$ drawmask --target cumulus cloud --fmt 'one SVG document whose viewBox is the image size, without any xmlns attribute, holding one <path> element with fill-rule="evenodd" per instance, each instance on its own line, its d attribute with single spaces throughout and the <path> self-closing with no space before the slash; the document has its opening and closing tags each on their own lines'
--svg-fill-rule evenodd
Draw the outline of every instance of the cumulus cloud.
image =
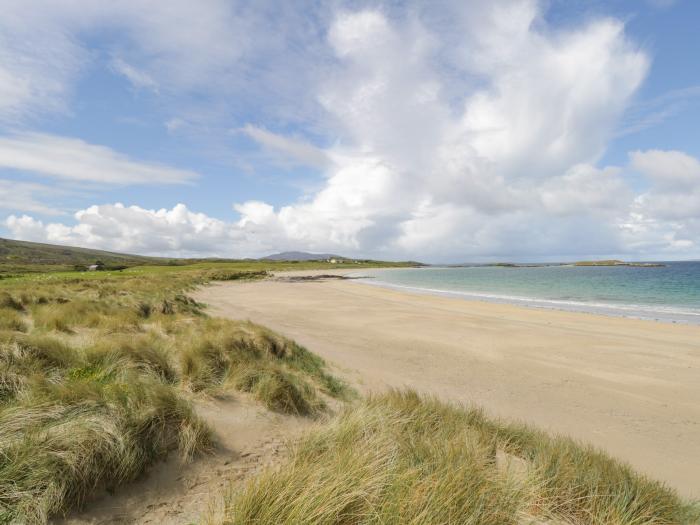
<svg viewBox="0 0 700 525">
<path fill-rule="evenodd" d="M 136 206 L 126 206 L 118 204 L 96 205 L 75 213 L 76 225 L 70 226 L 60 223 L 46 223 L 26 215 L 10 215 L 4 223 L 16 238 L 68 245 L 76 245 L 99 248 L 108 248 L 115 251 L 132 252 L 159 255 L 167 254 L 183 256 L 205 253 L 229 253 L 229 244 L 235 241 L 238 234 L 229 224 L 201 213 L 191 212 L 184 204 L 179 204 L 170 209 L 149 210 Z"/>
<path fill-rule="evenodd" d="M 637 251 L 679 254 L 697 254 L 700 243 L 700 160 L 680 151 L 647 150 L 630 152 L 630 167 L 644 176 L 648 183 L 648 188 L 637 196 L 627 219 L 623 225 L 629 243 Z"/>
<path fill-rule="evenodd" d="M 553 236 L 565 245 L 587 223 L 586 230 L 599 230 L 592 238 L 608 240 L 596 249 L 613 249 L 618 236 L 613 215 L 631 204 L 633 196 L 617 168 L 594 168 L 628 102 L 648 71 L 648 58 L 627 39 L 621 22 L 607 19 L 594 21 L 578 28 L 556 31 L 543 24 L 537 2 L 512 1 L 456 8 L 452 18 L 465 36 L 461 49 L 441 47 L 449 42 L 415 19 L 399 21 L 376 9 L 340 12 L 329 29 L 328 42 L 338 59 L 334 72 L 319 88 L 319 101 L 341 129 L 339 143 L 326 151 L 334 163 L 327 171 L 327 185 L 305 202 L 279 208 L 276 228 L 303 245 L 321 249 L 340 248 L 362 249 L 377 253 L 419 253 L 427 248 L 443 257 L 520 250 L 514 239 L 527 233 L 529 252 L 555 247 L 548 240 Z M 464 91 L 458 98 L 450 81 L 457 76 Z M 459 70 L 446 74 L 443 68 L 446 62 Z M 554 215 L 559 227 L 545 227 Z"/>
<path fill-rule="evenodd" d="M 353 157 L 328 180 L 328 187 L 317 194 L 312 202 L 277 208 L 259 200 L 233 205 L 240 218 L 229 223 L 188 209 L 183 203 L 169 209 L 152 210 L 120 204 L 93 206 L 76 213 L 72 227 L 60 222 L 44 222 L 27 215 L 11 215 L 4 223 L 15 238 L 150 254 L 179 255 L 259 256 L 274 250 L 298 248 L 321 251 L 330 247 L 341 248 L 347 253 L 399 256 L 418 254 L 431 261 L 454 260 L 458 257 L 510 257 L 519 253 L 531 258 L 576 257 L 587 254 L 634 254 L 638 256 L 677 256 L 695 252 L 700 242 L 700 172 L 695 170 L 699 160 L 678 152 L 655 150 L 631 153 L 629 166 L 599 169 L 587 164 L 575 165 L 562 175 L 530 188 L 521 188 L 515 197 L 521 204 L 505 213 L 462 205 L 458 202 L 439 202 L 427 198 L 411 208 L 408 218 L 392 216 L 402 196 L 388 190 L 398 187 L 394 171 L 374 158 L 365 158 L 363 164 Z M 636 171 L 649 183 L 644 191 L 636 192 L 623 181 L 622 173 Z M 667 185 L 668 177 L 681 176 L 683 185 Z M 338 223 L 339 209 L 344 221 Z"/>
<path fill-rule="evenodd" d="M 599 161 L 649 68 L 649 56 L 627 36 L 623 21 L 602 17 L 562 27 L 548 26 L 542 1 L 526 0 L 439 2 L 439 9 L 420 4 L 409 10 L 392 3 L 380 8 L 326 7 L 307 16 L 292 7 L 261 3 L 254 9 L 240 9 L 238 2 L 171 2 L 165 11 L 129 0 L 106 7 L 75 0 L 62 16 L 46 2 L 47 18 L 36 23 L 56 33 L 57 67 L 45 91 L 36 91 L 43 78 L 32 70 L 18 76 L 19 64 L 0 65 L 0 94 L 7 92 L 4 115 L 18 115 L 43 98 L 47 109 L 59 108 L 87 55 L 75 36 L 88 29 L 115 27 L 125 32 L 127 45 L 111 50 L 112 68 L 140 87 L 169 93 L 216 91 L 232 104 L 256 102 L 264 117 L 274 112 L 270 127 L 247 118 L 233 125 L 274 156 L 319 170 L 323 185 L 297 201 L 276 207 L 259 199 L 234 204 L 239 220 L 226 223 L 179 205 L 168 211 L 116 205 L 93 206 L 75 214 L 75 225 L 45 223 L 28 216 L 11 216 L 6 225 L 16 236 L 149 253 L 214 253 L 240 256 L 287 248 L 443 260 L 475 257 L 645 253 L 700 252 L 698 160 L 679 151 L 633 151 L 627 166 L 599 166 Z M 183 182 L 194 179 L 193 173 L 133 161 L 103 147 L 44 134 L 0 138 L 0 166 L 78 180 L 99 180 L 112 183 Z M 19 1 L 9 9 L 19 25 L 26 10 Z M 190 121 L 174 115 L 166 126 L 173 132 Z M 319 148 L 302 137 L 321 135 L 330 146 Z M 645 183 L 641 189 L 626 182 L 638 175 Z M 282 135 L 269 129 L 294 129 L 294 134 Z M 0 54 L 10 44 L 0 40 Z"/>
<path fill-rule="evenodd" d="M 136 161 L 107 147 L 87 143 L 83 140 L 39 133 L 26 133 L 12 136 L 0 136 L 0 168 L 31 172 L 67 180 L 88 181 L 117 185 L 138 184 L 172 184 L 185 183 L 198 177 L 197 173 L 152 163 Z"/>
<path fill-rule="evenodd" d="M 700 162 L 695 158 L 681 151 L 648 150 L 638 151 L 630 152 L 631 166 L 649 178 L 655 185 L 668 190 L 681 192 L 690 189 L 700 187 Z"/>
<path fill-rule="evenodd" d="M 608 167 L 604 169 L 598 169 L 588 164 L 582 164 L 571 167 L 563 176 L 553 177 L 538 187 L 536 192 L 546 212 L 555 216 L 568 215 L 578 215 L 592 213 L 598 215 L 602 213 L 613 216 L 628 208 L 633 201 L 634 193 L 621 177 L 622 169 L 617 167 Z"/>
</svg>

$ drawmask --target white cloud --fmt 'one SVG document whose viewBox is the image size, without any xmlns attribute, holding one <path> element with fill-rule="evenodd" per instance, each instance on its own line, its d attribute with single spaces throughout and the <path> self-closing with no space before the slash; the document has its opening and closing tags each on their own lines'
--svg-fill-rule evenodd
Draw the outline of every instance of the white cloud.
<svg viewBox="0 0 700 525">
<path fill-rule="evenodd" d="M 66 100 L 70 94 L 73 82 L 88 59 L 87 53 L 75 40 L 66 35 L 62 28 L 52 20 L 52 15 L 38 5 L 32 6 L 27 2 L 9 0 L 3 3 L 0 19 L 0 124 L 15 124 L 29 118 L 35 118 L 45 112 L 56 112 L 67 111 Z"/>
<path fill-rule="evenodd" d="M 700 95 L 700 85 L 692 85 L 683 88 L 673 89 L 653 98 L 637 102 L 630 106 L 624 117 L 616 134 L 618 137 L 632 134 L 654 126 L 684 111 L 690 102 L 697 100 Z"/>
<path fill-rule="evenodd" d="M 700 188 L 700 162 L 695 158 L 683 152 L 677 151 L 649 150 L 645 151 L 634 151 L 629 154 L 632 168 L 639 171 L 660 187 L 674 191 L 681 192 L 691 188 Z"/>
<path fill-rule="evenodd" d="M 57 193 L 60 194 L 60 190 L 42 184 L 22 182 L 13 180 L 0 179 L 0 209 L 4 211 L 17 211 L 30 212 L 48 215 L 59 215 L 64 212 L 52 206 L 43 203 L 38 199 L 39 195 L 43 200 L 47 200 L 51 197 L 55 198 Z"/>
<path fill-rule="evenodd" d="M 173 0 L 166 2 L 124 0 L 117 2 L 93 2 L 89 0 L 70 0 L 58 3 L 51 0 L 4 0 L 0 20 L 0 122 L 24 123 L 27 119 L 58 111 L 66 111 L 81 73 L 106 56 L 111 58 L 108 66 L 116 74 L 126 77 L 135 87 L 150 89 L 166 96 L 163 102 L 174 113 L 197 108 L 212 118 L 222 112 L 207 112 L 201 95 L 212 96 L 220 106 L 246 108 L 255 101 L 262 109 L 292 115 L 308 114 L 310 98 L 306 89 L 314 69 L 307 60 L 319 38 L 312 26 L 312 16 L 294 7 L 272 2 L 249 3 L 237 0 L 211 0 L 204 2 Z M 198 103 L 186 95 L 200 96 Z"/>
<path fill-rule="evenodd" d="M 629 207 L 633 200 L 634 194 L 628 186 L 620 176 L 622 169 L 614 167 L 608 167 L 602 170 L 586 164 L 581 164 L 573 167 L 561 177 L 553 177 L 537 188 L 536 194 L 541 200 L 546 212 L 553 215 L 580 215 L 590 213 L 598 215 L 605 212 L 615 215 Z"/>
<path fill-rule="evenodd" d="M 161 255 L 188 255 L 230 253 L 232 244 L 240 234 L 233 229 L 231 224 L 188 210 L 185 205 L 179 204 L 170 209 L 151 210 L 117 203 L 90 207 L 75 213 L 76 225 L 70 226 L 60 223 L 45 223 L 26 215 L 20 216 L 10 215 L 4 223 L 15 238 L 61 244 L 108 249 L 115 251 Z"/>
<path fill-rule="evenodd" d="M 330 162 L 328 154 L 324 151 L 305 141 L 296 138 L 292 138 L 270 132 L 264 129 L 248 124 L 240 130 L 264 147 L 283 156 L 286 160 L 308 166 L 320 168 L 324 168 L 328 166 Z"/>
<path fill-rule="evenodd" d="M 135 68 L 120 58 L 116 58 L 112 59 L 111 66 L 114 71 L 122 75 L 137 89 L 148 89 L 156 93 L 159 91 L 157 82 L 148 74 Z"/>
<path fill-rule="evenodd" d="M 214 255 L 238 257 L 263 255 L 275 250 L 298 248 L 317 250 L 336 248 L 350 255 L 357 253 L 391 257 L 416 256 L 429 261 L 522 256 L 538 259 L 603 254 L 631 254 L 650 257 L 697 255 L 700 244 L 700 179 L 693 186 L 667 186 L 665 170 L 674 170 L 680 157 L 682 166 L 693 165 L 697 160 L 675 152 L 633 152 L 629 167 L 600 169 L 584 164 L 574 166 L 562 176 L 550 178 L 541 185 L 519 191 L 512 197 L 520 204 L 503 213 L 452 202 L 437 203 L 428 197 L 411 208 L 407 215 L 392 216 L 403 196 L 390 190 L 399 187 L 396 173 L 376 159 L 367 158 L 361 163 L 354 157 L 329 180 L 329 185 L 310 202 L 276 209 L 262 200 L 233 205 L 241 219 L 228 223 L 190 210 L 181 203 L 171 209 L 151 210 L 121 204 L 93 206 L 75 213 L 75 225 L 45 223 L 26 215 L 9 217 L 4 224 L 15 238 L 158 255 Z M 642 166 L 648 170 L 649 189 L 636 194 L 624 183 L 623 172 Z"/>
<path fill-rule="evenodd" d="M 179 110 L 182 94 L 210 95 L 209 115 L 236 114 L 232 109 L 246 108 L 244 125 L 227 123 L 256 141 L 274 159 L 320 169 L 324 186 L 287 205 L 276 206 L 257 200 L 235 204 L 240 220 L 228 223 L 188 211 L 183 205 L 159 211 L 113 205 L 93 206 L 76 214 L 76 225 L 45 224 L 28 217 L 15 217 L 6 224 L 16 235 L 34 235 L 46 240 L 146 252 L 248 255 L 285 247 L 415 258 L 456 259 L 493 255 L 662 253 L 666 250 L 700 251 L 698 160 L 681 152 L 657 151 L 631 152 L 629 167 L 600 167 L 598 163 L 649 68 L 648 55 L 628 38 L 623 22 L 612 18 L 594 19 L 560 28 L 548 26 L 542 3 L 534 0 L 451 2 L 407 8 L 393 3 L 372 10 L 321 7 L 306 15 L 291 4 L 260 4 L 245 10 L 236 2 L 169 2 L 167 8 L 130 0 L 108 5 L 74 0 L 59 9 L 51 2 L 39 2 L 29 9 L 24 2 L 10 2 L 0 28 L 13 38 L 0 40 L 0 50 L 15 57 L 0 64 L 0 119 L 63 108 L 83 64 L 90 59 L 81 36 L 107 28 L 118 30 L 117 44 L 108 46 L 113 68 L 138 87 L 159 91 L 162 100 Z M 62 178 L 121 184 L 187 182 L 195 173 L 131 160 L 107 148 L 71 139 L 36 134 L 0 138 L 0 166 Z M 175 111 L 165 126 L 171 134 L 198 124 L 189 116 Z M 645 126 L 668 101 L 659 101 L 626 126 L 628 130 Z M 298 137 L 321 136 L 333 146 L 319 148 Z M 648 188 L 636 189 L 626 182 L 633 172 L 647 182 Z M 32 30 L 47 39 L 31 36 L 25 18 L 34 12 Z M 300 130 L 288 137 L 268 129 Z M 20 30 L 27 44 L 17 44 Z M 55 41 L 55 55 L 45 55 Z"/>
<path fill-rule="evenodd" d="M 169 1 L 166 5 L 129 0 L 108 3 L 79 0 L 58 3 L 47 0 L 8 0 L 3 3 L 0 21 L 0 121 L 15 123 L 49 112 L 65 111 L 80 72 L 99 56 L 89 50 L 80 37 L 115 29 L 121 37 L 109 52 L 114 57 L 110 65 L 113 72 L 125 76 L 135 87 L 159 90 L 159 79 L 173 89 L 194 89 L 210 87 L 216 77 L 221 78 L 222 68 L 233 68 L 246 45 L 243 41 L 249 33 L 243 26 L 246 20 L 235 15 L 233 5 L 223 0 L 214 0 L 203 4 L 180 0 Z"/>
<path fill-rule="evenodd" d="M 620 253 L 624 252 L 652 258 L 700 256 L 700 161 L 682 152 L 675 151 L 649 150 L 629 152 L 630 162 L 626 169 L 643 177 L 645 189 L 638 191 L 631 202 L 621 207 L 615 220 L 619 233 Z"/>
<path fill-rule="evenodd" d="M 67 180 L 86 181 L 117 185 L 140 184 L 178 184 L 185 183 L 197 178 L 197 174 L 193 172 L 152 163 L 136 161 L 107 147 L 90 144 L 78 139 L 35 133 L 27 133 L 11 136 L 0 136 L 0 168 L 24 171 Z"/>
<path fill-rule="evenodd" d="M 627 225 L 630 231 L 652 232 L 657 244 L 665 241 L 669 248 L 688 247 L 700 248 L 700 160 L 679 151 L 650 150 L 630 152 L 630 166 L 645 176 L 650 184 L 649 188 L 637 197 L 632 212 L 632 218 Z"/>
<path fill-rule="evenodd" d="M 321 85 L 319 99 L 340 130 L 338 145 L 326 151 L 334 163 L 327 171 L 327 186 L 300 204 L 281 207 L 277 212 L 278 226 L 288 238 L 313 249 L 349 249 L 408 255 L 427 251 L 441 257 L 467 257 L 471 254 L 536 252 L 540 249 L 563 250 L 579 232 L 589 231 L 593 241 L 577 243 L 581 249 L 615 249 L 618 213 L 625 214 L 634 197 L 617 168 L 593 168 L 613 132 L 617 120 L 646 74 L 649 63 L 644 53 L 627 40 L 622 23 L 603 19 L 566 31 L 555 31 L 543 25 L 536 2 L 479 3 L 453 13 L 451 31 L 463 33 L 462 49 L 444 49 L 450 41 L 415 19 L 402 22 L 374 9 L 339 13 L 329 31 L 328 40 L 339 62 Z M 461 70 L 447 75 L 440 66 L 449 60 Z M 449 82 L 458 76 L 463 91 L 459 97 Z M 530 230 L 527 243 L 516 242 L 526 228 Z"/>
</svg>

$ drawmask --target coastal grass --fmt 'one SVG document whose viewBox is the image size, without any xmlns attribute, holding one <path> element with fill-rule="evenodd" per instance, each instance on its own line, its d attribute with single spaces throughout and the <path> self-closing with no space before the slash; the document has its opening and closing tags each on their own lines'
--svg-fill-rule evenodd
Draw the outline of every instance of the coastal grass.
<svg viewBox="0 0 700 525">
<path fill-rule="evenodd" d="M 85 503 L 99 490 L 111 490 L 138 477 L 153 463 L 176 452 L 184 461 L 211 448 L 213 435 L 192 408 L 192 399 L 234 391 L 247 392 L 271 410 L 308 417 L 323 415 L 330 397 L 351 401 L 339 415 L 319 422 L 316 428 L 291 447 L 289 459 L 230 493 L 220 514 L 210 523 L 393 524 L 406 523 L 529 524 L 699 524 L 700 510 L 683 501 L 674 491 L 593 448 L 525 426 L 493 420 L 477 409 L 450 405 L 406 390 L 357 400 L 350 388 L 328 373 L 323 360 L 292 341 L 254 323 L 209 318 L 187 294 L 197 286 L 215 280 L 233 281 L 265 278 L 270 267 L 203 263 L 185 266 L 132 268 L 115 272 L 73 272 L 24 275 L 0 280 L 0 523 L 43 523 Z"/>
<path fill-rule="evenodd" d="M 224 512 L 208 521 L 210 525 L 301 523 L 306 524 L 424 524 L 428 523 L 497 525 L 512 524 L 616 524 L 620 525 L 693 524 L 700 521 L 700 510 L 683 501 L 673 490 L 638 473 L 601 452 L 567 438 L 551 436 L 527 426 L 509 424 L 488 418 L 478 409 L 450 405 L 410 392 L 394 391 L 351 406 L 333 421 L 310 432 L 292 447 L 288 462 L 266 472 L 226 498 Z"/>
<path fill-rule="evenodd" d="M 211 280 L 260 279 L 267 274 L 261 271 L 241 272 L 225 268 L 201 269 L 49 274 L 38 274 L 0 281 L 0 523 L 46 523 L 51 517 L 83 505 L 96 491 L 113 489 L 138 477 L 149 465 L 175 451 L 185 460 L 212 447 L 212 433 L 193 410 L 191 400 L 200 395 L 215 396 L 230 390 L 247 392 L 273 411 L 313 417 L 325 411 L 327 397 L 348 397 L 350 390 L 327 373 L 323 361 L 295 343 L 253 323 L 208 318 L 186 292 Z"/>
</svg>

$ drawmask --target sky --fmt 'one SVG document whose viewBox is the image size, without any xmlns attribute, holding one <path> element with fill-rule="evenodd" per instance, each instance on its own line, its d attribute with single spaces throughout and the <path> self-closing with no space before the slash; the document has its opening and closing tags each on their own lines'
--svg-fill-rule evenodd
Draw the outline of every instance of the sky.
<svg viewBox="0 0 700 525">
<path fill-rule="evenodd" d="M 0 0 L 0 237 L 173 257 L 255 257 L 286 250 L 329 252 L 350 256 L 435 262 L 571 260 L 612 257 L 633 260 L 700 259 L 700 33 L 700 2 L 689 0 L 511 0 L 353 1 L 123 0 L 115 3 L 86 0 Z"/>
</svg>

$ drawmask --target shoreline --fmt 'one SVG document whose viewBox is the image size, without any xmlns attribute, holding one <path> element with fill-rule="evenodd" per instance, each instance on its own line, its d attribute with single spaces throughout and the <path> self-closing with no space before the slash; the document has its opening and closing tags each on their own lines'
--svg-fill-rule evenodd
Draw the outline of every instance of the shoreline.
<svg viewBox="0 0 700 525">
<path fill-rule="evenodd" d="M 359 283 L 410 293 L 448 297 L 469 301 L 497 304 L 507 304 L 527 308 L 567 312 L 581 313 L 611 317 L 658 322 L 663 323 L 700 326 L 700 311 L 696 312 L 684 310 L 671 306 L 657 306 L 622 303 L 618 304 L 585 302 L 587 301 L 547 299 L 533 297 L 513 296 L 494 293 L 461 291 L 457 290 L 446 290 L 398 284 L 387 282 L 373 276 L 352 277 Z M 377 271 L 392 270 L 389 268 L 372 270 Z M 444 269 L 439 266 L 431 269 Z M 415 271 L 423 268 L 414 268 Z"/>
<path fill-rule="evenodd" d="M 678 314 L 689 317 L 686 319 L 667 317 L 655 317 L 650 314 L 648 316 L 624 312 L 629 311 L 636 312 L 637 305 L 624 305 L 616 306 L 601 304 L 570 301 L 570 302 L 511 296 L 505 296 L 453 291 L 406 286 L 380 281 L 372 281 L 367 278 L 357 278 L 356 282 L 367 285 L 391 289 L 407 293 L 448 297 L 460 300 L 493 304 L 501 304 L 534 309 L 586 314 L 599 316 L 673 324 L 679 324 L 695 326 L 700 325 L 700 313 L 683 312 Z M 572 307 L 566 307 L 562 305 L 569 305 Z M 670 315 L 676 313 L 671 311 Z"/>
<path fill-rule="evenodd" d="M 700 385 L 697 380 L 700 362 L 700 327 L 694 326 L 476 301 L 427 294 L 409 293 L 351 280 L 292 282 L 270 280 L 247 283 L 218 283 L 196 291 L 194 298 L 209 305 L 210 314 L 254 321 L 267 326 L 299 342 L 334 365 L 338 373 L 365 394 L 407 387 L 450 401 L 479 405 L 495 416 L 525 422 L 593 444 L 647 474 L 670 484 L 685 496 L 700 497 L 700 481 L 695 474 L 700 468 Z M 330 272 L 346 274 L 356 270 Z"/>
</svg>

